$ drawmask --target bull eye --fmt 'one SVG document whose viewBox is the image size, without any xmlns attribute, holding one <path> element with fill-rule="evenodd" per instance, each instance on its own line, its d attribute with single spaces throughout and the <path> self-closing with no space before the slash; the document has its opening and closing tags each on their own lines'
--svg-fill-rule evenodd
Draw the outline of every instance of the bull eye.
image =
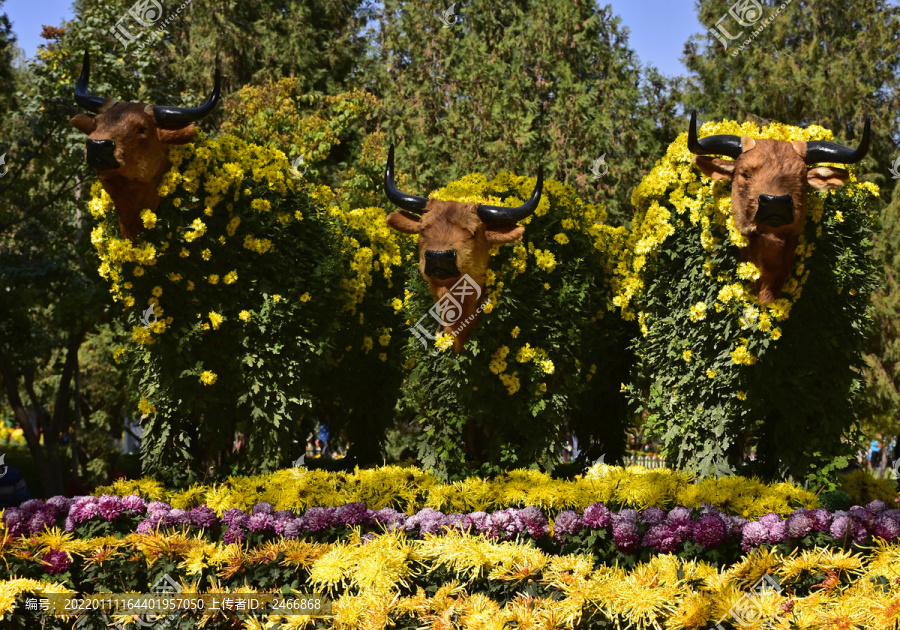
<svg viewBox="0 0 900 630">
<path fill-rule="evenodd" d="M 147 127 L 143 125 L 141 125 L 138 130 L 138 133 L 142 135 L 146 133 L 147 129 Z"/>
<path fill-rule="evenodd" d="M 751 175 L 745 172 L 741 173 L 742 178 L 746 181 L 750 181 L 752 179 Z"/>
</svg>

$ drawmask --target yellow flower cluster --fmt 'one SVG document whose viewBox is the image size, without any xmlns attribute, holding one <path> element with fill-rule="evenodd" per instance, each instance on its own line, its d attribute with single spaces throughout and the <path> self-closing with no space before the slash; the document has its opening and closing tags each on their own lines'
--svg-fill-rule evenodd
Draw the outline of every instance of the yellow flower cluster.
<svg viewBox="0 0 900 630">
<path fill-rule="evenodd" d="M 234 477 L 220 484 L 195 486 L 188 490 L 168 492 L 153 479 L 117 480 L 110 486 L 96 489 L 96 495 L 107 493 L 122 496 L 133 493 L 155 500 L 167 500 L 173 507 L 184 508 L 207 505 L 219 515 L 234 507 L 247 510 L 260 501 L 270 502 L 277 509 L 305 510 L 314 506 L 326 507 L 359 501 L 374 509 L 389 507 L 411 513 L 426 507 L 449 512 L 493 511 L 510 507 L 532 505 L 549 512 L 571 509 L 582 510 L 593 503 L 602 502 L 608 505 L 639 509 L 656 506 L 669 509 L 677 504 L 699 509 L 706 502 L 744 518 L 758 518 L 769 512 L 787 515 L 798 507 L 814 508 L 820 505 L 815 495 L 789 483 L 766 484 L 760 481 L 737 476 L 707 479 L 699 483 L 693 474 L 666 469 L 648 469 L 638 466 L 626 468 L 597 464 L 582 477 L 573 480 L 557 479 L 537 470 L 515 470 L 494 479 L 469 478 L 461 482 L 443 484 L 434 476 L 414 467 L 387 466 L 344 473 L 310 470 L 298 478 L 293 468 L 255 477 Z"/>
<path fill-rule="evenodd" d="M 819 548 L 786 554 L 757 549 L 730 566 L 720 567 L 667 554 L 658 555 L 629 569 L 602 564 L 592 555 L 551 555 L 530 542 L 495 542 L 476 535 L 454 532 L 426 535 L 423 540 L 412 540 L 400 531 L 363 538 L 357 531 L 343 541 L 328 544 L 282 539 L 255 546 L 225 545 L 182 534 L 134 534 L 119 540 L 102 537 L 54 544 L 86 562 L 120 562 L 129 557 L 144 558 L 150 567 L 160 562 L 173 563 L 184 577 L 180 586 L 186 592 L 197 592 L 197 585 L 185 583 L 209 568 L 225 580 L 249 566 L 258 569 L 277 562 L 308 576 L 311 588 L 334 598 L 329 628 L 380 630 L 403 618 L 416 620 L 422 627 L 473 630 L 502 630 L 506 628 L 576 629 L 588 614 L 608 621 L 610 626 L 643 630 L 711 628 L 733 610 L 746 610 L 748 590 L 761 576 L 770 575 L 784 588 L 753 594 L 753 616 L 785 629 L 852 628 L 871 630 L 894 630 L 900 622 L 900 596 L 893 584 L 900 575 L 900 544 L 882 542 L 865 557 L 847 551 Z M 0 616 L 14 614 L 24 606 L 25 595 L 74 592 L 58 582 L 12 577 L 0 581 Z M 307 627 L 312 620 L 296 615 L 266 615 L 246 628 L 289 629 Z M 39 558 L 41 540 L 22 539 L 6 553 Z M 436 573 L 448 576 L 434 591 L 410 586 Z M 544 597 L 524 594 L 535 583 L 552 593 Z M 483 591 L 517 593 L 498 603 Z M 818 589 L 808 590 L 810 576 L 822 577 Z M 251 583 L 240 587 L 240 592 L 256 592 Z M 210 592 L 226 595 L 230 589 L 219 587 Z M 823 578 L 832 574 L 840 578 L 833 584 Z"/>
</svg>

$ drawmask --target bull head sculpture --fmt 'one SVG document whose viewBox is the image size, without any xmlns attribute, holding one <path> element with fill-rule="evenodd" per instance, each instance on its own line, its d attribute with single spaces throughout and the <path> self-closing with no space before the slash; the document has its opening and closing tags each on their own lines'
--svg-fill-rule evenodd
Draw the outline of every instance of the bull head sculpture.
<svg viewBox="0 0 900 630">
<path fill-rule="evenodd" d="M 90 56 L 85 52 L 81 74 L 75 88 L 75 100 L 82 107 L 96 115 L 78 114 L 69 123 L 89 136 L 85 148 L 86 161 L 96 170 L 103 187 L 114 201 L 122 237 L 133 240 L 143 228 L 139 213 L 145 209 L 157 210 L 160 200 L 157 189 L 162 177 L 169 168 L 168 145 L 189 143 L 194 137 L 194 123 L 211 113 L 220 99 L 220 73 L 216 68 L 213 92 L 203 105 L 193 108 L 121 102 L 89 93 Z"/>
<path fill-rule="evenodd" d="M 463 275 L 467 275 L 480 286 L 483 295 L 492 245 L 515 242 L 522 237 L 525 228 L 516 224 L 535 212 L 540 200 L 543 184 L 542 166 L 538 171 L 537 182 L 531 197 L 519 207 L 502 207 L 483 204 L 435 200 L 404 193 L 397 188 L 394 179 L 394 147 L 392 143 L 389 150 L 384 182 L 385 192 L 389 200 L 402 210 L 387 215 L 387 225 L 403 233 L 418 235 L 419 260 L 420 271 L 428 282 L 430 291 L 435 302 L 441 299 Z M 461 330 L 444 327 L 445 333 L 454 335 L 453 349 L 458 353 L 462 351 L 471 329 L 480 312 L 474 298 L 462 302 L 461 321 L 472 321 Z"/>
<path fill-rule="evenodd" d="M 693 162 L 706 176 L 732 182 L 732 212 L 736 227 L 749 241 L 748 246 L 741 249 L 743 259 L 752 262 L 761 270 L 757 288 L 760 304 L 768 304 L 777 299 L 791 271 L 797 241 L 804 228 L 807 214 L 807 185 L 819 191 L 835 189 L 844 185 L 850 176 L 847 170 L 831 167 L 806 167 L 821 162 L 850 164 L 860 161 L 867 153 L 870 142 L 870 121 L 867 116 L 859 148 L 853 149 L 830 141 L 783 141 L 722 134 L 697 139 L 696 112 L 692 112 L 687 146 L 694 155 Z M 734 160 L 706 157 L 710 154 L 726 155 Z"/>
</svg>

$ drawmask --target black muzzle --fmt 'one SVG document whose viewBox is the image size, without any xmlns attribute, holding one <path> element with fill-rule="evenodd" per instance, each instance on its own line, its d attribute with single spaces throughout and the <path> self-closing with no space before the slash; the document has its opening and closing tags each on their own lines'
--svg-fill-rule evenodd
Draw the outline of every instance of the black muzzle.
<svg viewBox="0 0 900 630">
<path fill-rule="evenodd" d="M 758 197 L 758 207 L 754 219 L 757 224 L 764 224 L 773 227 L 779 227 L 790 224 L 794 222 L 794 207 L 792 195 L 786 195 L 776 196 L 763 194 Z"/>
<path fill-rule="evenodd" d="M 119 168 L 120 164 L 115 157 L 115 142 L 112 140 L 89 140 L 86 141 L 86 159 L 89 165 L 97 170 L 107 170 Z"/>
<path fill-rule="evenodd" d="M 455 250 L 426 250 L 424 255 L 425 259 L 425 267 L 424 271 L 425 275 L 441 280 L 457 277 L 461 275 L 456 263 L 457 256 Z"/>
</svg>

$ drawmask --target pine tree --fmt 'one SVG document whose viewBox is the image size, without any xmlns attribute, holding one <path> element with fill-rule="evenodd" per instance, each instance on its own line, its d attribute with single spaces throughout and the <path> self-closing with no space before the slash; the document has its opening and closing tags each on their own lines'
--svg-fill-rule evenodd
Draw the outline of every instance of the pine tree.
<svg viewBox="0 0 900 630">
<path fill-rule="evenodd" d="M 612 217 L 627 218 L 631 191 L 674 135 L 674 110 L 665 79 L 651 69 L 643 80 L 638 59 L 628 46 L 627 33 L 609 7 L 598 8 L 594 2 L 516 0 L 502 3 L 477 0 L 456 6 L 456 14 L 444 14 L 450 3 L 386 1 L 377 29 L 377 51 L 366 74 L 372 90 L 383 99 L 383 129 L 398 146 L 398 168 L 411 176 L 414 193 L 425 194 L 466 173 L 481 172 L 489 176 L 505 170 L 532 176 L 543 163 L 545 175 L 572 185 L 585 201 L 606 204 Z"/>
</svg>

